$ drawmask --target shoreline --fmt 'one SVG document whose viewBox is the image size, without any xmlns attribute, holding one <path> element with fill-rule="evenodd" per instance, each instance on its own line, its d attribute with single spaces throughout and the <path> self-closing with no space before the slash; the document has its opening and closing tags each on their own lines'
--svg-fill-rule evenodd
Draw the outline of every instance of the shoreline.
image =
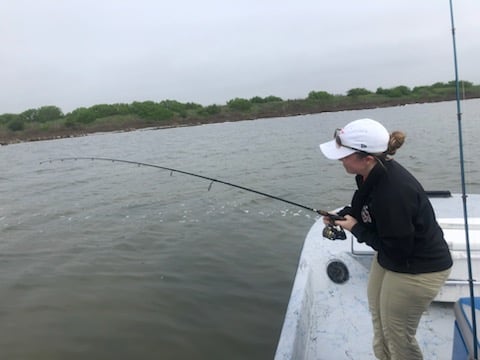
<svg viewBox="0 0 480 360">
<path fill-rule="evenodd" d="M 93 124 L 91 127 L 82 129 L 67 129 L 65 128 L 53 129 L 47 132 L 36 130 L 31 131 L 27 130 L 18 133 L 12 132 L 9 134 L 0 134 L 0 145 L 4 146 L 8 145 L 29 142 L 55 140 L 80 137 L 96 134 L 106 133 L 127 132 L 145 129 L 146 130 L 159 130 L 171 128 L 186 127 L 218 123 L 259 120 L 278 117 L 278 118 L 307 115 L 311 115 L 329 112 L 351 111 L 411 105 L 453 101 L 450 99 L 440 99 L 442 100 L 424 101 L 397 101 L 382 103 L 363 104 L 355 106 L 350 106 L 334 108 L 328 108 L 306 111 L 297 111 L 289 113 L 284 112 L 280 113 L 275 112 L 252 114 L 235 114 L 235 116 L 217 116 L 206 119 L 202 118 L 179 119 L 173 119 L 162 124 L 157 124 L 139 119 L 123 124 Z M 464 100 L 475 99 L 474 97 L 464 99 Z"/>
</svg>

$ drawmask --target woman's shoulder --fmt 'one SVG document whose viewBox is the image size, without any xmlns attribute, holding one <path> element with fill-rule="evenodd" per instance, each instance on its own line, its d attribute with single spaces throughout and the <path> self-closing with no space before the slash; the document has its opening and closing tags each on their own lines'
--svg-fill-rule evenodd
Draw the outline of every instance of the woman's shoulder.
<svg viewBox="0 0 480 360">
<path fill-rule="evenodd" d="M 380 183 L 379 186 L 387 197 L 394 199 L 399 199 L 405 197 L 417 197 L 419 193 L 423 193 L 423 187 L 415 177 L 404 167 L 399 163 L 394 160 L 391 160 L 386 163 L 386 175 Z"/>
<path fill-rule="evenodd" d="M 416 185 L 420 185 L 418 181 L 414 175 L 406 168 L 398 162 L 392 159 L 386 162 L 385 164 L 387 171 L 388 181 L 398 184 L 411 183 L 415 183 Z"/>
</svg>

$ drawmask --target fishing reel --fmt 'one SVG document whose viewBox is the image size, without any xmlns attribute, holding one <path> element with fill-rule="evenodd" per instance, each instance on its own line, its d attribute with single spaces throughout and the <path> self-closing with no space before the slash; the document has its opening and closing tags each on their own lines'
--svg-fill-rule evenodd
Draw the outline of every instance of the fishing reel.
<svg viewBox="0 0 480 360">
<path fill-rule="evenodd" d="M 324 228 L 322 233 L 323 237 L 328 239 L 331 240 L 346 240 L 346 234 L 342 227 L 331 224 L 327 224 Z"/>
<path fill-rule="evenodd" d="M 325 226 L 322 233 L 323 237 L 332 240 L 346 240 L 346 234 L 342 227 L 334 224 L 334 220 L 345 220 L 343 217 L 337 214 L 330 213 L 322 210 L 317 210 L 318 213 L 323 216 L 328 218 L 329 222 Z"/>
</svg>

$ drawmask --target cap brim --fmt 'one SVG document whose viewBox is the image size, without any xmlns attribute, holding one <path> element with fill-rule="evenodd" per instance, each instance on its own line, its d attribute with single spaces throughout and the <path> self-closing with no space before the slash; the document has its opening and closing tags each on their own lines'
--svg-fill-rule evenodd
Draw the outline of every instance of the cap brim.
<svg viewBox="0 0 480 360">
<path fill-rule="evenodd" d="M 341 146 L 340 147 L 337 145 L 335 140 L 333 140 L 328 142 L 320 144 L 319 146 L 321 150 L 325 157 L 332 160 L 336 160 L 341 159 L 352 154 L 356 152 L 356 150 L 355 150 Z"/>
</svg>

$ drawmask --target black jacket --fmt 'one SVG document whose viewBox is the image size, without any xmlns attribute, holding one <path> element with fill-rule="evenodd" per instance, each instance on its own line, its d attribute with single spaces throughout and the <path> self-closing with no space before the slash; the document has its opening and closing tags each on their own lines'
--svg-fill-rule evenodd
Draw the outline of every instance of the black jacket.
<svg viewBox="0 0 480 360">
<path fill-rule="evenodd" d="M 341 215 L 349 214 L 356 218 L 358 222 L 353 228 L 352 232 L 359 242 L 364 242 L 377 251 L 379 264 L 385 268 L 392 271 L 412 274 L 433 272 L 445 270 L 452 266 L 452 258 L 447 244 L 444 239 L 443 233 L 436 220 L 432 206 L 427 195 L 421 185 L 407 170 L 394 160 L 389 160 L 374 167 L 364 183 L 361 176 L 356 177 L 358 188 L 354 193 L 351 205 L 340 212 Z"/>
</svg>

